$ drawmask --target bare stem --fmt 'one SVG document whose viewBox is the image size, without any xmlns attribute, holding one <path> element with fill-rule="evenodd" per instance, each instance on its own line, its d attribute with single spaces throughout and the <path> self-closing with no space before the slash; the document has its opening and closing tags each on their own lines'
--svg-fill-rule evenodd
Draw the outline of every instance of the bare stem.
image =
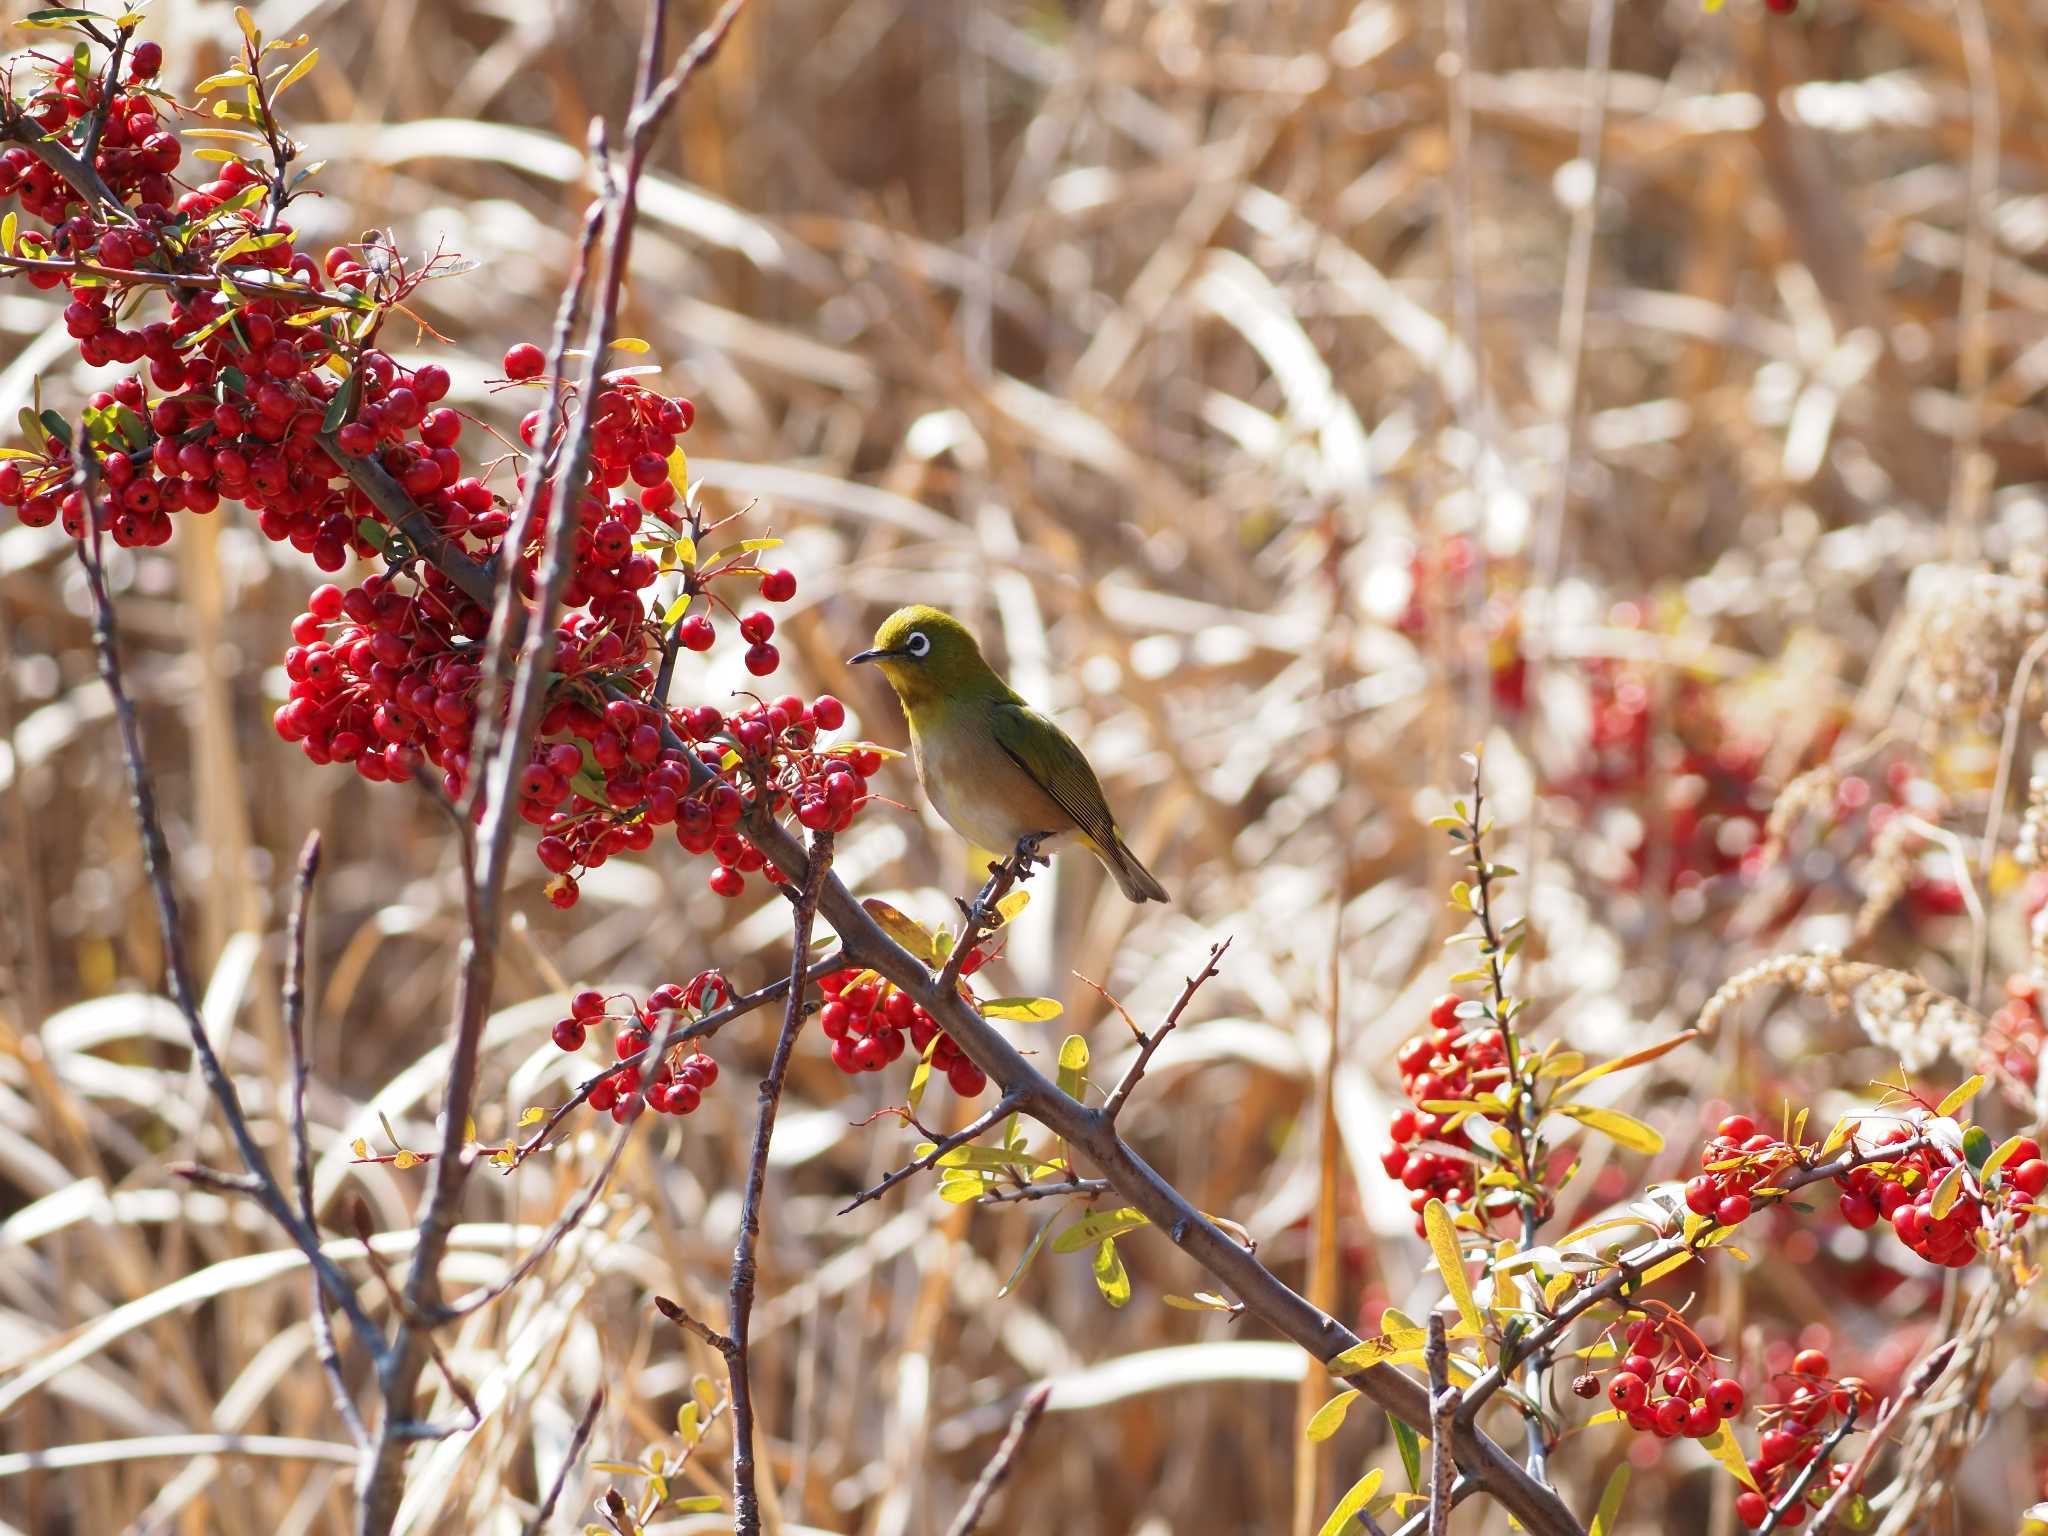
<svg viewBox="0 0 2048 1536">
<path fill-rule="evenodd" d="M 730 1288 L 730 1348 L 726 1355 L 734 1421 L 733 1476 L 735 1536 L 758 1536 L 760 1521 L 753 1439 L 755 1417 L 748 1356 L 750 1323 L 757 1281 L 756 1253 L 769 1152 L 791 1054 L 806 1017 L 803 982 L 811 933 L 832 856 L 833 834 L 822 830 L 813 836 L 804 882 L 797 896 L 793 921 L 790 981 L 783 1023 L 767 1073 L 760 1085 L 755 1133 L 743 1199 L 740 1229 L 734 1252 Z"/>
<path fill-rule="evenodd" d="M 1041 1384 L 1025 1397 L 1012 1419 L 1004 1439 L 972 1488 L 958 1515 L 948 1530 L 947 1536 L 970 1536 L 977 1527 L 991 1499 L 1011 1470 L 1026 1440 L 1046 1409 L 1051 1395 L 1051 1384 Z"/>
</svg>

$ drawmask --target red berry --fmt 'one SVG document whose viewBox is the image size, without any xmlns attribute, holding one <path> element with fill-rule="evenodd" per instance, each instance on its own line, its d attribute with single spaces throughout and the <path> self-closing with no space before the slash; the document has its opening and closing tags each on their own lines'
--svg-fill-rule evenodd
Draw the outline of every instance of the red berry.
<svg viewBox="0 0 2048 1536">
<path fill-rule="evenodd" d="M 163 60 L 163 52 L 161 46 L 152 40 L 135 43 L 130 53 L 130 79 L 137 80 L 152 78 L 160 71 Z"/>
<path fill-rule="evenodd" d="M 580 1020 L 587 1020 L 603 1016 L 607 1010 L 604 995 L 593 989 L 585 989 L 575 994 L 571 1001 L 571 1015 Z"/>
<path fill-rule="evenodd" d="M 761 643 L 750 646 L 744 657 L 745 666 L 750 673 L 756 676 L 766 676 L 774 672 L 779 665 L 779 651 L 771 644 Z"/>
<path fill-rule="evenodd" d="M 2035 1157 L 2013 1168 L 2011 1174 L 2011 1180 L 2014 1187 L 2031 1200 L 2040 1197 L 2048 1187 L 2048 1161 Z"/>
<path fill-rule="evenodd" d="M 767 642 L 774 634 L 775 624 L 771 615 L 757 611 L 740 618 L 739 629 L 742 637 L 752 643 L 758 644 Z"/>
<path fill-rule="evenodd" d="M 812 716 L 820 731 L 835 731 L 841 728 L 845 721 L 845 710 L 843 704 L 834 696 L 822 695 L 812 705 Z"/>
<path fill-rule="evenodd" d="M 745 881 L 740 872 L 728 865 L 720 864 L 709 874 L 708 883 L 714 892 L 724 897 L 735 898 L 743 893 Z"/>
<path fill-rule="evenodd" d="M 1615 1374 L 1608 1384 L 1608 1397 L 1613 1406 L 1624 1413 L 1642 1407 L 1647 1399 L 1647 1388 L 1642 1377 L 1626 1371 Z"/>
<path fill-rule="evenodd" d="M 585 1042 L 586 1034 L 584 1026 L 573 1017 L 558 1021 L 553 1027 L 552 1038 L 555 1044 L 564 1051 L 573 1052 L 581 1049 Z"/>
<path fill-rule="evenodd" d="M 1710 1401 L 1699 1401 L 1691 1404 L 1686 1411 L 1684 1433 L 1691 1438 L 1702 1439 L 1712 1435 L 1720 1426 L 1722 1417 L 1716 1410 Z"/>
<path fill-rule="evenodd" d="M 514 380 L 524 380 L 539 377 L 546 365 L 545 355 L 539 347 L 531 343 L 519 343 L 508 349 L 504 356 L 503 365 L 507 377 Z"/>
<path fill-rule="evenodd" d="M 760 594 L 765 602 L 786 602 L 794 596 L 796 589 L 796 579 L 793 573 L 786 569 L 777 569 L 764 575 L 760 584 Z"/>
<path fill-rule="evenodd" d="M 1754 1528 L 1762 1524 L 1769 1510 L 1769 1504 L 1762 1494 L 1753 1490 L 1745 1490 L 1735 1499 L 1735 1512 L 1746 1526 Z"/>
<path fill-rule="evenodd" d="M 1717 1127 L 1717 1135 L 1729 1141 L 1741 1144 L 1756 1133 L 1756 1125 L 1752 1118 L 1746 1115 L 1738 1114 L 1724 1118 Z"/>
<path fill-rule="evenodd" d="M 1828 1377 L 1830 1368 L 1830 1361 L 1825 1352 L 1818 1349 L 1803 1349 L 1795 1355 L 1792 1364 L 1792 1370 L 1795 1374 L 1819 1377 Z"/>
<path fill-rule="evenodd" d="M 1735 1193 L 1722 1199 L 1716 1207 L 1714 1218 L 1719 1225 L 1732 1227 L 1741 1224 L 1751 1213 L 1751 1203 L 1747 1196 Z"/>
<path fill-rule="evenodd" d="M 1721 1418 L 1730 1419 L 1741 1413 L 1745 1403 L 1745 1395 L 1739 1382 L 1729 1377 L 1715 1379 L 1707 1388 L 1705 1398 Z"/>
</svg>

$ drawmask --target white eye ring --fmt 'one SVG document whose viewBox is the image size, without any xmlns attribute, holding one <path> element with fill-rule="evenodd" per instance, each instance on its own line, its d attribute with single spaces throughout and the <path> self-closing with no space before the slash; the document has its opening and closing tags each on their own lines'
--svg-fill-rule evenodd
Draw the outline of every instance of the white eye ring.
<svg viewBox="0 0 2048 1536">
<path fill-rule="evenodd" d="M 913 631 L 907 638 L 905 648 L 910 657 L 923 658 L 929 654 L 931 647 L 928 637 L 922 632 Z"/>
</svg>

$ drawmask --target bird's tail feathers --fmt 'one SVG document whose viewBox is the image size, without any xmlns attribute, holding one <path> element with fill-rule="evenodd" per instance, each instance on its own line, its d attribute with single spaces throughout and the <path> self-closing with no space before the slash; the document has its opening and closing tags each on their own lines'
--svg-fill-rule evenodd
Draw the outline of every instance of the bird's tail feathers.
<svg viewBox="0 0 2048 1536">
<path fill-rule="evenodd" d="M 1089 839 L 1089 846 L 1113 876 L 1126 898 L 1135 903 L 1143 903 L 1148 901 L 1169 902 L 1170 898 L 1165 890 L 1122 841 L 1120 837 L 1113 834 L 1106 846 Z"/>
</svg>

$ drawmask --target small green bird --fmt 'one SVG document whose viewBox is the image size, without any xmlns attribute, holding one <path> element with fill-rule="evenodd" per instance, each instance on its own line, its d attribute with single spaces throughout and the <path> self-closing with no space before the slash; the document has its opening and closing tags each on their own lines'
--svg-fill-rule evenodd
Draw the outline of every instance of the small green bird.
<svg viewBox="0 0 2048 1536">
<path fill-rule="evenodd" d="M 1104 864 L 1129 900 L 1168 902 L 1167 893 L 1124 844 L 1096 775 L 1081 750 L 1053 720 L 1032 708 L 986 663 L 971 633 L 952 616 L 926 605 L 897 609 L 878 628 L 873 647 L 850 658 L 850 663 L 877 663 L 897 694 L 909 726 L 913 760 L 921 786 L 944 820 L 977 847 L 1004 854 L 1026 836 L 1039 835 L 1051 847 L 1075 838 Z"/>
</svg>

